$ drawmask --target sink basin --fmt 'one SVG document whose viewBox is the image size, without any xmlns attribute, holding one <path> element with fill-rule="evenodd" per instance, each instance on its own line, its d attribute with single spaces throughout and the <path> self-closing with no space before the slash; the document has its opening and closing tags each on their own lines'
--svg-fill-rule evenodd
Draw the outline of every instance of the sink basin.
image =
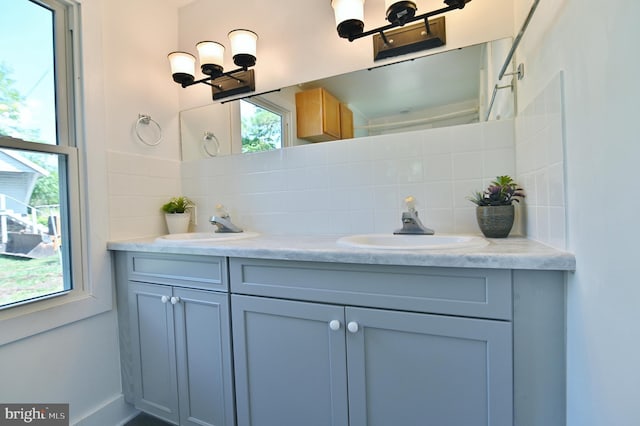
<svg viewBox="0 0 640 426">
<path fill-rule="evenodd" d="M 169 234 L 156 238 L 156 243 L 167 244 L 201 243 L 208 243 L 217 242 L 238 240 L 250 238 L 254 238 L 260 234 L 253 232 L 229 233 L 201 232 L 199 233 L 189 233 Z"/>
<path fill-rule="evenodd" d="M 342 237 L 337 240 L 337 244 L 353 247 L 377 249 L 418 250 L 426 250 L 468 248 L 477 248 L 485 246 L 489 244 L 484 238 L 472 236 L 446 235 L 406 235 L 384 234 L 361 234 Z"/>
</svg>

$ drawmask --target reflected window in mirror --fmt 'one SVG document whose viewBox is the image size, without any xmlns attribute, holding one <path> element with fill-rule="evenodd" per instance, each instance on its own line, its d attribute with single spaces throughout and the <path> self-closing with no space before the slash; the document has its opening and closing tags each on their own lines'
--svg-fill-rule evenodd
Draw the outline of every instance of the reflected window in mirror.
<svg viewBox="0 0 640 426">
<path fill-rule="evenodd" d="M 258 152 L 279 149 L 287 145 L 287 137 L 286 130 L 288 126 L 288 119 L 290 112 L 277 105 L 271 103 L 257 98 L 253 98 L 246 100 L 240 100 L 241 131 L 242 153 Z"/>
</svg>

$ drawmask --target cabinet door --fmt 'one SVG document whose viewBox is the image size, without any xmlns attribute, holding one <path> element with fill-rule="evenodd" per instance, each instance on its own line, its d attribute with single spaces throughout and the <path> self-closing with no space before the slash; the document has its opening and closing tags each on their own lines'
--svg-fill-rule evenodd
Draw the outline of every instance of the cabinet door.
<svg viewBox="0 0 640 426">
<path fill-rule="evenodd" d="M 350 139 L 354 137 L 353 113 L 346 104 L 340 102 L 340 130 L 341 128 L 340 137 L 342 139 Z"/>
<path fill-rule="evenodd" d="M 235 424 L 230 336 L 229 303 L 228 294 L 188 289 L 174 288 L 173 293 L 177 364 L 178 374 L 178 388 L 181 425 L 202 425 L 230 426 Z"/>
<path fill-rule="evenodd" d="M 280 426 L 346 426 L 348 422 L 344 322 L 344 308 L 335 306 L 237 295 L 232 295 L 232 314 L 236 387 L 237 417 L 239 426 L 275 425 Z"/>
<path fill-rule="evenodd" d="M 334 139 L 340 139 L 341 135 L 340 114 L 340 103 L 338 99 L 325 90 L 322 91 L 323 107 L 323 131 Z"/>
<path fill-rule="evenodd" d="M 304 139 L 314 142 L 319 142 L 340 139 L 340 112 L 339 101 L 332 95 L 322 88 L 318 88 L 296 93 L 296 118 L 297 138 Z"/>
<path fill-rule="evenodd" d="M 175 353 L 173 314 L 172 306 L 169 302 L 171 295 L 171 287 L 128 281 L 128 296 L 133 364 L 134 401 L 137 408 L 177 424 L 178 420 L 178 404 Z"/>
<path fill-rule="evenodd" d="M 350 326 L 347 335 L 347 357 L 348 361 L 350 426 L 384 426 L 400 424 L 407 426 L 437 425 L 442 426 L 512 426 L 512 369 L 511 324 L 507 322 L 357 308 L 346 308 L 346 321 Z"/>
</svg>

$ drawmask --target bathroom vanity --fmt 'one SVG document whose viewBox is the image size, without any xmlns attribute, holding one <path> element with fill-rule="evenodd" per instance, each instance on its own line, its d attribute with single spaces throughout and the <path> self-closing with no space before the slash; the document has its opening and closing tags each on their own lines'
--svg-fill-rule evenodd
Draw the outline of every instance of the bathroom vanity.
<svg viewBox="0 0 640 426">
<path fill-rule="evenodd" d="M 180 425 L 423 425 L 563 425 L 565 384 L 565 274 L 576 266 L 573 256 L 524 239 L 491 240 L 487 247 L 461 250 L 371 250 L 338 246 L 332 237 L 264 237 L 210 244 L 160 245 L 153 240 L 110 243 L 115 259 L 124 391 L 126 399 L 144 411 Z"/>
</svg>

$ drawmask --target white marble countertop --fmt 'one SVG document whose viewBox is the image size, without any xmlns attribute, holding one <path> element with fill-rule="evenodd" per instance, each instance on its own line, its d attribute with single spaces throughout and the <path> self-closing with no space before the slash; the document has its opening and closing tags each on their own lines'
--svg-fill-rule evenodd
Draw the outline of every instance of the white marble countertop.
<svg viewBox="0 0 640 426">
<path fill-rule="evenodd" d="M 211 242 L 193 242 L 167 245 L 156 242 L 155 238 L 108 242 L 108 250 L 182 254 L 208 255 L 267 259 L 391 265 L 478 268 L 542 270 L 555 270 L 574 271 L 576 262 L 574 255 L 524 238 L 512 237 L 501 239 L 487 239 L 488 245 L 481 248 L 436 249 L 420 250 L 378 249 L 348 247 L 335 243 L 340 235 L 331 236 L 323 235 L 261 235 L 257 237 L 239 240 Z"/>
</svg>

